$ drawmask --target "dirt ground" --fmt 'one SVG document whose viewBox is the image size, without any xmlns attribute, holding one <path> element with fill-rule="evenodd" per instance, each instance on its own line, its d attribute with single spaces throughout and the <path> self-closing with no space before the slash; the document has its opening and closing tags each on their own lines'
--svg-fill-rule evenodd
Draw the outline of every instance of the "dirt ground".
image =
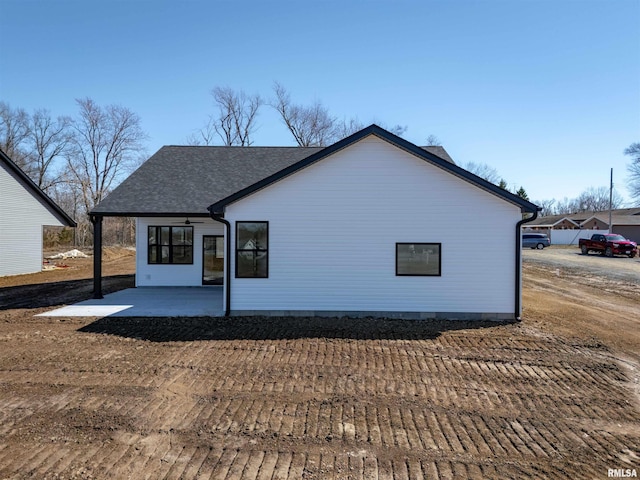
<svg viewBox="0 0 640 480">
<path fill-rule="evenodd" d="M 640 259 L 623 257 L 608 258 L 597 254 L 581 255 L 576 247 L 555 247 L 542 251 L 524 250 L 524 288 L 523 293 L 524 325 L 533 326 L 550 333 L 555 333 L 570 337 L 591 338 L 608 346 L 617 358 L 629 358 L 634 365 L 640 364 Z"/>
<path fill-rule="evenodd" d="M 521 323 L 430 322 L 360 319 L 87 318 L 33 317 L 38 313 L 91 296 L 91 259 L 64 260 L 67 268 L 27 276 L 0 278 L 0 478 L 70 479 L 109 478 L 321 479 L 518 478 L 608 478 L 609 469 L 640 469 L 640 263 L 635 259 L 576 256 L 571 249 L 553 248 L 524 254 L 524 315 Z M 114 249 L 107 252 L 104 267 L 106 292 L 133 285 L 134 253 Z"/>
</svg>

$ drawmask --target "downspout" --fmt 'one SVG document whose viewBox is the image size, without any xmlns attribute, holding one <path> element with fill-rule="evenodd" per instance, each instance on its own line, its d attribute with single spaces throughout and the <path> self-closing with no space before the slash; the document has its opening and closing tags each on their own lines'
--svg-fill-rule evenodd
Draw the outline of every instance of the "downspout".
<svg viewBox="0 0 640 480">
<path fill-rule="evenodd" d="M 225 303 L 226 306 L 225 311 L 225 317 L 229 317 L 231 308 L 230 304 L 231 300 L 231 292 L 230 294 L 231 285 L 231 226 L 229 222 L 223 218 L 221 214 L 210 212 L 210 217 L 214 220 L 224 224 L 226 227 L 226 233 L 225 237 L 226 241 L 226 255 L 225 261 L 226 265 L 225 270 L 225 280 L 224 280 L 226 288 Z"/>
<path fill-rule="evenodd" d="M 515 320 L 520 321 L 521 297 L 521 293 L 522 271 L 521 267 L 522 249 L 522 239 L 521 228 L 523 224 L 534 221 L 538 216 L 539 209 L 533 212 L 533 217 L 521 219 L 516 225 L 516 252 L 515 263 L 516 271 L 515 294 L 515 307 L 514 316 Z"/>
</svg>

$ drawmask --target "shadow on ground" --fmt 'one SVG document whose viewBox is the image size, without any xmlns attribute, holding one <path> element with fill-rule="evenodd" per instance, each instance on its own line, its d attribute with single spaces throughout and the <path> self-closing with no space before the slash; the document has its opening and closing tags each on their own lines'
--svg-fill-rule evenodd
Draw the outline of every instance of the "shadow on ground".
<svg viewBox="0 0 640 480">
<path fill-rule="evenodd" d="M 244 317 L 226 318 L 204 317 L 176 317 L 154 318 L 125 317 L 111 318 L 105 317 L 81 328 L 80 332 L 112 335 L 156 342 L 224 340 L 283 340 L 309 338 L 369 340 L 389 339 L 394 340 L 422 340 L 435 339 L 446 331 L 495 327 L 513 322 L 478 321 L 414 320 L 380 319 L 372 318 L 261 317 Z"/>
<path fill-rule="evenodd" d="M 0 310 L 4 310 L 24 308 L 34 309 L 48 307 L 53 307 L 75 303 L 92 298 L 93 284 L 93 279 L 74 280 L 34 284 L 0 288 Z M 116 275 L 103 277 L 103 293 L 106 294 L 127 288 L 135 287 L 135 274 L 128 275 Z"/>
</svg>

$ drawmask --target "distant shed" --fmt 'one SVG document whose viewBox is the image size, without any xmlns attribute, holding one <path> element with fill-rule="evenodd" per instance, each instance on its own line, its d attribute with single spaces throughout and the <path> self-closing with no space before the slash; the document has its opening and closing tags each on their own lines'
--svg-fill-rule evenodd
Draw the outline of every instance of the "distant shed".
<svg viewBox="0 0 640 480">
<path fill-rule="evenodd" d="M 75 227 L 76 223 L 23 172 L 4 152 L 0 150 L 0 276 L 23 274 L 41 271 L 43 254 L 43 226 L 66 226 Z"/>
</svg>

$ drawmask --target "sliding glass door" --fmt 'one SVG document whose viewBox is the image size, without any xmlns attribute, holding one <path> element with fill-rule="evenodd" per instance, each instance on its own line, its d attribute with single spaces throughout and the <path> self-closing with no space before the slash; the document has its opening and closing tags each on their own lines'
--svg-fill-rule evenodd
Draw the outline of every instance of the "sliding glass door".
<svg viewBox="0 0 640 480">
<path fill-rule="evenodd" d="M 203 270 L 202 285 L 223 285 L 224 273 L 224 236 L 203 236 Z"/>
</svg>

